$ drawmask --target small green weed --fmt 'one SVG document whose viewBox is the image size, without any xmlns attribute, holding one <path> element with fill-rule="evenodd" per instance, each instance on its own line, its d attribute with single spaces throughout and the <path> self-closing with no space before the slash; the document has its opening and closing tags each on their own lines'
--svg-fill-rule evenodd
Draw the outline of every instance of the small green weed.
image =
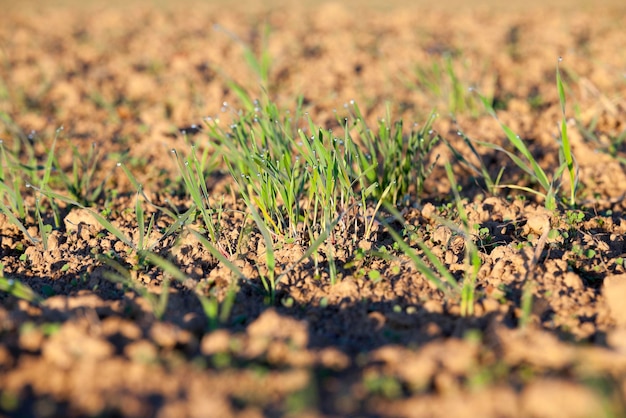
<svg viewBox="0 0 626 418">
<path fill-rule="evenodd" d="M 560 126 L 559 157 L 561 163 L 550 176 L 542 169 L 520 136 L 514 133 L 512 129 L 499 120 L 495 111 L 488 99 L 477 93 L 487 111 L 497 120 L 510 143 L 521 156 L 492 143 L 476 142 L 486 147 L 503 152 L 520 168 L 528 174 L 534 181 L 540 185 L 542 190 L 538 190 L 528 187 L 511 184 L 498 186 L 521 190 L 543 197 L 545 207 L 550 210 L 555 210 L 558 203 L 565 202 L 572 208 L 576 203 L 576 191 L 578 187 L 577 169 L 572 153 L 567 130 L 567 123 L 565 113 L 566 102 L 563 82 L 561 78 L 558 64 L 557 63 L 556 82 L 562 115 Z M 560 193 L 561 177 L 565 171 L 569 174 L 570 194 L 569 199 L 564 198 Z M 487 180 L 488 184 L 494 183 Z"/>
<path fill-rule="evenodd" d="M 24 284 L 17 280 L 11 278 L 7 278 L 3 273 L 0 273 L 0 291 L 7 293 L 13 296 L 27 301 L 34 304 L 38 304 L 42 302 L 43 298 L 29 287 L 30 286 Z"/>
</svg>

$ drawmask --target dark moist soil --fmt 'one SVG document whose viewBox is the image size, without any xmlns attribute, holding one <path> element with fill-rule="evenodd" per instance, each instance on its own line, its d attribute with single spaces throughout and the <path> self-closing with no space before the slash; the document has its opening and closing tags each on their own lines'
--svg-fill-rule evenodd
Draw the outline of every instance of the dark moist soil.
<svg viewBox="0 0 626 418">
<path fill-rule="evenodd" d="M 93 145 L 101 157 L 93 184 L 104 181 L 106 191 L 93 205 L 127 234 L 136 231 L 134 187 L 116 163 L 124 160 L 154 202 L 186 208 L 190 203 L 180 196 L 178 172 L 169 151 L 187 148 L 179 129 L 201 123 L 207 115 L 227 124 L 241 107 L 229 82 L 238 82 L 255 97 L 272 99 L 282 109 L 294 109 L 298 95 L 314 121 L 330 129 L 351 99 L 357 101 L 371 127 L 390 110 L 394 120 L 402 118 L 407 126 L 424 122 L 434 108 L 440 113 L 435 130 L 469 158 L 473 155 L 457 133 L 507 146 L 502 130 L 467 89 L 470 85 L 494 100 L 501 120 L 524 138 L 541 165 L 551 173 L 558 164 L 558 124 L 561 114 L 555 80 L 557 57 L 567 85 L 569 132 L 581 179 L 578 211 L 546 211 L 540 198 L 506 189 L 493 197 L 461 163 L 455 169 L 481 259 L 473 316 L 462 317 L 459 297 L 446 297 L 418 273 L 409 259 L 394 250 L 390 235 L 378 224 L 370 241 L 354 240 L 349 233 L 335 235 L 340 281 L 331 286 L 323 259 L 317 272 L 311 259 L 300 264 L 280 282 L 274 307 L 264 297 L 256 267 L 265 263 L 263 238 L 241 216 L 242 203 L 234 200 L 230 177 L 219 168 L 208 181 L 213 195 L 224 197 L 222 250 L 237 252 L 233 259 L 250 280 L 241 282 L 230 317 L 212 333 L 193 289 L 199 288 L 223 301 L 234 276 L 190 234 L 178 233 L 161 241 L 154 250 L 176 263 L 190 278 L 184 283 L 172 284 L 165 314 L 157 321 L 147 300 L 105 277 L 111 269 L 95 258 L 97 254 L 114 254 L 151 293 L 160 294 L 164 277 L 155 269 L 133 269 L 137 258 L 82 209 L 59 206 L 62 222 L 51 234 L 48 251 L 30 242 L 4 215 L 0 215 L 0 258 L 5 276 L 22 281 L 46 298 L 39 307 L 5 294 L 0 295 L 0 410 L 5 416 L 34 417 L 118 416 L 199 417 L 259 416 L 574 417 L 625 416 L 626 410 L 626 298 L 624 194 L 626 190 L 623 137 L 626 127 L 626 11 L 621 1 L 559 5 L 549 1 L 541 7 L 515 3 L 490 7 L 370 6 L 326 2 L 317 6 L 211 6 L 188 3 L 167 7 L 132 4 L 42 6 L 38 3 L 4 4 L 0 24 L 0 107 L 4 122 L 0 135 L 7 150 L 21 137 L 32 144 L 41 163 L 58 127 L 64 126 L 56 145 L 60 165 L 72 170 L 72 146 L 85 155 Z M 422 239 L 458 278 L 463 275 L 464 239 L 436 220 L 443 216 L 458 224 L 443 163 L 452 156 L 442 143 L 433 153 L 441 155 L 420 200 L 402 213 L 416 238 Z M 261 52 L 266 28 L 270 30 L 266 48 L 272 59 L 266 92 L 243 57 L 242 42 Z M 501 152 L 480 148 L 492 176 L 506 166 L 502 182 L 534 186 Z M 277 250 L 278 270 L 285 269 L 307 250 L 296 242 Z M 522 327 L 522 292 L 529 283 L 534 300 L 527 326 Z M 455 87 L 445 67 L 449 61 L 463 86 L 458 101 L 451 100 Z M 160 216 L 153 238 L 171 222 Z M 200 143 L 211 140 L 204 131 L 189 137 Z M 32 215 L 25 221 L 31 233 L 39 234 Z M 396 256 L 386 260 L 374 255 L 383 249 Z M 35 204 L 31 190 L 24 190 L 30 209 Z"/>
</svg>

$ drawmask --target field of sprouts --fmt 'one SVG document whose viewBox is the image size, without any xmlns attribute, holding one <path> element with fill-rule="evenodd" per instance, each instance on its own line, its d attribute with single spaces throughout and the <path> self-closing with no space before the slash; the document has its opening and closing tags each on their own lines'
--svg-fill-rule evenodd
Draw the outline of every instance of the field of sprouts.
<svg viewBox="0 0 626 418">
<path fill-rule="evenodd" d="M 373 2 L 244 2 L 236 4 L 185 1 L 175 6 L 153 2 L 0 2 L 0 392 L 0 417 L 625 417 L 626 413 L 626 15 L 623 1 L 513 1 L 507 4 Z"/>
</svg>

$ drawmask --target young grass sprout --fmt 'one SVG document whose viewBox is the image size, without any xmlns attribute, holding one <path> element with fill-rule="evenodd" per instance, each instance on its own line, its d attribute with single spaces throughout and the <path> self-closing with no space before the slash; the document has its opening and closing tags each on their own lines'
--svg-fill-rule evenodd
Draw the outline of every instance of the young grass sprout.
<svg viewBox="0 0 626 418">
<path fill-rule="evenodd" d="M 556 81 L 562 117 L 560 125 L 560 133 L 561 137 L 560 146 L 560 158 L 564 160 L 564 164 L 566 165 L 570 183 L 570 192 L 569 207 L 575 207 L 576 203 L 576 193 L 578 185 L 578 172 L 572 152 L 567 129 L 566 106 L 566 101 L 564 85 L 559 68 L 559 64 L 563 59 L 559 57 L 556 68 Z"/>
<path fill-rule="evenodd" d="M 445 226 L 464 238 L 465 246 L 464 264 L 466 265 L 460 287 L 458 281 L 445 265 L 422 240 L 418 239 L 415 243 L 426 258 L 422 258 L 387 222 L 383 221 L 388 231 L 401 251 L 411 260 L 418 271 L 430 282 L 445 294 L 447 298 L 452 299 L 459 298 L 461 315 L 469 316 L 474 314 L 476 280 L 482 263 L 478 249 L 472 238 L 468 220 L 450 164 L 446 162 L 446 170 L 456 204 L 457 209 L 462 225 L 459 226 L 448 220 L 437 217 L 437 223 Z M 404 220 L 397 210 L 387 204 L 387 210 L 392 213 L 396 221 L 404 225 Z"/>
<path fill-rule="evenodd" d="M 477 141 L 481 145 L 507 154 L 515 164 L 533 178 L 534 181 L 540 185 L 542 190 L 536 190 L 529 187 L 510 184 L 498 186 L 521 190 L 541 196 L 544 200 L 545 207 L 550 210 L 555 210 L 558 203 L 564 203 L 573 208 L 576 204 L 576 192 L 578 185 L 578 178 L 576 165 L 572 152 L 567 129 L 567 123 L 565 111 L 566 100 L 564 87 L 559 68 L 557 63 L 556 76 L 556 82 L 562 116 L 560 124 L 559 158 L 560 162 L 550 177 L 540 166 L 520 136 L 504 123 L 500 121 L 490 101 L 477 92 L 478 96 L 486 109 L 499 123 L 507 138 L 521 156 L 495 144 Z M 561 178 L 566 170 L 569 176 L 570 190 L 569 200 L 560 194 Z M 494 184 L 493 181 L 488 180 L 488 184 Z"/>
</svg>

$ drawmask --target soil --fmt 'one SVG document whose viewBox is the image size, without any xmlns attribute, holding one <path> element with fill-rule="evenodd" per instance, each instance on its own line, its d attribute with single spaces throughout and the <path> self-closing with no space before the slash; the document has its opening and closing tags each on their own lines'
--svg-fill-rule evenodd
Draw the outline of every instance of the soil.
<svg viewBox="0 0 626 418">
<path fill-rule="evenodd" d="M 224 199 L 223 248 L 248 277 L 239 283 L 231 315 L 212 331 L 193 290 L 199 288 L 223 301 L 235 277 L 190 234 L 178 233 L 160 241 L 154 250 L 179 266 L 190 279 L 164 288 L 164 276 L 157 268 L 133 269 L 138 260 L 124 243 L 106 232 L 85 210 L 60 204 L 61 222 L 52 232 L 47 250 L 31 242 L 6 216 L 0 215 L 0 261 L 5 276 L 25 283 L 46 298 L 39 306 L 6 294 L 0 294 L 0 414 L 18 417 L 188 417 L 327 416 L 436 417 L 626 417 L 626 281 L 624 133 L 626 129 L 626 9 L 622 1 L 560 3 L 552 0 L 478 6 L 444 1 L 437 5 L 335 3 L 210 5 L 186 2 L 176 6 L 145 4 L 3 2 L 0 29 L 0 108 L 4 122 L 0 137 L 8 150 L 21 138 L 30 141 L 42 165 L 56 130 L 62 126 L 57 143 L 59 164 L 72 171 L 73 147 L 84 156 L 93 147 L 101 157 L 92 184 L 104 183 L 105 191 L 91 205 L 126 233 L 135 234 L 135 188 L 116 163 L 124 161 L 155 203 L 186 208 L 190 203 L 176 191 L 177 169 L 169 150 L 185 148 L 185 138 L 210 142 L 208 133 L 190 128 L 208 116 L 227 124 L 242 106 L 230 82 L 234 81 L 260 99 L 269 98 L 283 109 L 294 109 L 298 96 L 314 121 L 330 128 L 353 99 L 372 127 L 390 111 L 393 118 L 422 124 L 433 109 L 440 113 L 434 128 L 468 158 L 474 158 L 457 131 L 471 138 L 507 146 L 503 130 L 464 87 L 460 101 L 453 101 L 454 85 L 445 68 L 449 61 L 459 81 L 494 99 L 500 119 L 526 140 L 540 165 L 551 172 L 558 164 L 558 138 L 561 112 L 554 76 L 558 58 L 567 87 L 568 128 L 581 179 L 578 208 L 547 211 L 541 197 L 506 188 L 493 197 L 463 164 L 454 165 L 470 225 L 478 225 L 475 241 L 482 257 L 473 315 L 463 317 L 459 298 L 446 296 L 421 275 L 379 224 L 367 242 L 337 235 L 339 282 L 331 286 L 324 262 L 318 271 L 310 258 L 292 269 L 278 285 L 276 303 L 267 303 L 256 266 L 266 263 L 262 235 L 245 223 L 227 171 L 218 168 L 210 179 L 211 193 Z M 456 276 L 463 273 L 464 240 L 437 218 L 444 217 L 458 223 L 443 162 L 452 155 L 442 142 L 434 152 L 440 156 L 420 198 L 402 211 L 416 238 L 422 239 Z M 95 255 L 114 252 L 152 293 L 169 292 L 167 308 L 159 320 L 147 299 L 106 277 L 109 270 Z M 502 183 L 536 187 L 502 152 L 479 148 L 492 174 L 505 167 Z M 272 58 L 266 89 L 243 56 L 243 44 L 262 52 L 268 27 L 266 50 Z M 300 258 L 307 248 L 297 242 L 281 246 L 276 253 L 279 272 Z M 531 314 L 525 318 L 523 293 L 531 285 Z M 32 210 L 25 223 L 33 235 L 39 234 Z M 155 234 L 168 228 L 167 220 L 158 217 Z M 25 190 L 27 206 L 35 207 L 33 190 Z"/>
</svg>

